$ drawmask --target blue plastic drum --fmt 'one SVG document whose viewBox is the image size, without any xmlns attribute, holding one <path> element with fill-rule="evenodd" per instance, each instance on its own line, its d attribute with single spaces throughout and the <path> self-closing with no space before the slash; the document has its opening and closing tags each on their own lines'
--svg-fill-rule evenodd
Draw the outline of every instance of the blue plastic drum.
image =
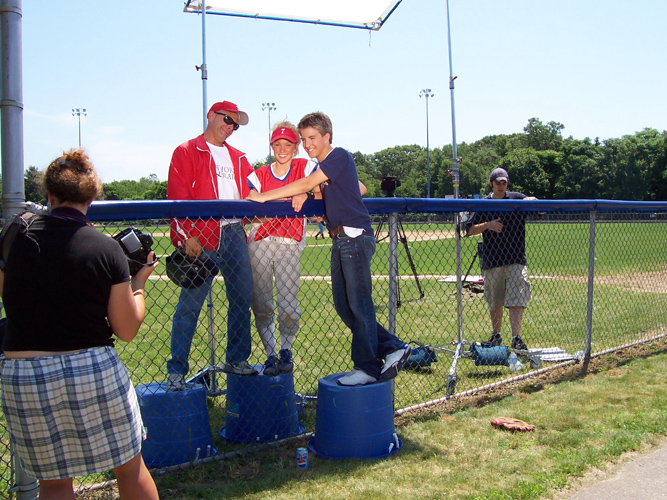
<svg viewBox="0 0 667 500">
<path fill-rule="evenodd" d="M 144 425 L 147 431 L 147 438 L 142 447 L 142 454 L 147 467 L 165 467 L 184 463 L 214 455 L 217 451 L 212 442 L 205 388 L 197 384 L 189 384 L 185 391 L 166 392 L 167 383 L 153 383 L 137 386 L 136 391 Z"/>
<path fill-rule="evenodd" d="M 225 427 L 220 429 L 219 434 L 223 438 L 233 442 L 258 443 L 281 439 L 302 434 L 306 429 L 298 420 L 298 412 L 292 371 L 274 376 L 243 376 L 228 374 L 227 381 L 227 404 L 225 420 Z"/>
<path fill-rule="evenodd" d="M 309 441 L 309 449 L 319 456 L 334 459 L 359 458 L 382 458 L 390 455 L 401 449 L 402 443 L 395 433 L 392 382 L 388 381 L 359 386 L 348 387 L 340 386 L 336 381 L 346 373 L 340 373 L 327 376 L 319 380 L 317 405 L 315 434 Z"/>
</svg>

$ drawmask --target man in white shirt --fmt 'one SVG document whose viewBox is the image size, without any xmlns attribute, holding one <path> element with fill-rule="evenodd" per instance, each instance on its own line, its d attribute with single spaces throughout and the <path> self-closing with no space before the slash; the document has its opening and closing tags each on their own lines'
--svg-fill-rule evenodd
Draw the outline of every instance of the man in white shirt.
<svg viewBox="0 0 667 500">
<path fill-rule="evenodd" d="M 257 370 L 247 362 L 251 350 L 250 309 L 252 298 L 252 275 L 244 230 L 241 219 L 188 219 L 171 220 L 171 240 L 176 248 L 182 248 L 188 257 L 215 260 L 224 278 L 229 308 L 228 317 L 226 362 L 222 371 L 238 375 L 257 375 Z M 167 198 L 171 200 L 241 200 L 246 198 L 249 188 L 245 180 L 253 170 L 244 153 L 230 146 L 226 141 L 240 126 L 248 123 L 248 115 L 231 102 L 223 101 L 212 105 L 207 115 L 208 123 L 203 134 L 182 144 L 174 151 L 169 170 Z M 202 286 L 182 287 L 173 320 L 171 339 L 171 358 L 167 363 L 169 390 L 182 390 L 185 386 L 184 380 L 189 370 L 188 358 L 200 311 L 213 280 L 210 276 Z"/>
</svg>

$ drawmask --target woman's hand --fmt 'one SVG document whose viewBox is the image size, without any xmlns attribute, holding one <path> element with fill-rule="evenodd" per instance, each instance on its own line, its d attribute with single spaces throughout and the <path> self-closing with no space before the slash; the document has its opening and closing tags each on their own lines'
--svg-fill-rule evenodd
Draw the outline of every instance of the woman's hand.
<svg viewBox="0 0 667 500">
<path fill-rule="evenodd" d="M 139 289 L 143 289 L 147 280 L 160 261 L 155 257 L 155 252 L 151 251 L 148 255 L 145 265 L 140 268 L 136 275 L 131 278 L 132 290 L 135 291 Z"/>
<path fill-rule="evenodd" d="M 295 212 L 299 212 L 301 209 L 303 205 L 308 198 L 307 193 L 302 193 L 304 194 L 299 194 L 292 197 L 292 208 L 293 208 Z"/>
<path fill-rule="evenodd" d="M 264 203 L 266 201 L 263 196 L 263 193 L 259 193 L 255 190 L 251 190 L 249 194 L 246 199 L 252 201 L 260 203 Z"/>
</svg>

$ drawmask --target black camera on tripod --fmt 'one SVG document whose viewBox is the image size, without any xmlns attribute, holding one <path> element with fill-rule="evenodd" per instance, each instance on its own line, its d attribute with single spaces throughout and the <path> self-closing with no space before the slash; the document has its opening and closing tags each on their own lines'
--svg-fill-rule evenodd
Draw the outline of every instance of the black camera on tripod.
<svg viewBox="0 0 667 500">
<path fill-rule="evenodd" d="M 141 232 L 138 228 L 129 227 L 113 237 L 120 245 L 127 257 L 131 277 L 135 275 L 145 265 L 153 243 L 153 239 L 150 234 Z"/>
<path fill-rule="evenodd" d="M 400 187 L 402 183 L 397 177 L 392 176 L 382 177 L 381 190 L 384 192 L 386 197 L 395 197 L 394 193 L 397 187 Z"/>
</svg>

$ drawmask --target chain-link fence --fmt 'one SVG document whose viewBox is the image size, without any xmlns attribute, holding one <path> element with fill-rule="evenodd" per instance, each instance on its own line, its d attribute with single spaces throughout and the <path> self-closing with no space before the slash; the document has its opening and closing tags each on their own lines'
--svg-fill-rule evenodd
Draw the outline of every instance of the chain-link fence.
<svg viewBox="0 0 667 500">
<path fill-rule="evenodd" d="M 585 201 L 416 200 L 388 198 L 366 200 L 376 231 L 376 252 L 372 262 L 373 290 L 378 321 L 414 347 L 413 356 L 394 384 L 394 408 L 401 411 L 591 355 L 663 335 L 667 320 L 667 204 Z M 152 248 L 162 260 L 146 288 L 147 317 L 133 343 L 115 342 L 137 390 L 148 435 L 143 454 L 153 468 L 218 457 L 314 430 L 319 378 L 352 369 L 350 331 L 339 318 L 333 304 L 330 273 L 331 239 L 317 236 L 320 231 L 314 219 L 285 218 L 287 203 L 255 204 L 243 202 L 96 202 L 89 214 L 101 232 L 114 236 L 131 226 L 152 237 Z M 525 289 L 519 293 L 510 285 L 503 290 L 513 305 L 501 315 L 489 303 L 493 282 L 493 243 L 483 235 L 465 236 L 474 225 L 500 220 L 506 232 L 515 224 L 507 244 L 515 250 L 524 234 L 527 275 L 507 279 L 507 283 L 522 282 Z M 212 286 L 180 287 L 167 276 L 165 263 L 174 250 L 169 233 L 186 227 L 198 233 L 206 254 L 218 264 L 208 269 L 216 276 L 181 273 L 177 279 L 200 278 Z M 7 496 L 17 481 L 4 416 L 0 415 L 0 496 Z M 112 473 L 77 479 L 77 485 L 87 487 L 114 478 Z M 281 226 L 286 238 L 261 238 L 267 224 Z M 171 390 L 169 374 L 184 374 L 185 390 Z M 311 218 L 321 213 L 321 202 L 307 202 L 304 212 Z M 239 246 L 237 230 L 244 224 L 252 243 Z M 519 311 L 520 337 L 526 345 L 513 343 Z M 492 342 L 494 331 L 501 333 L 502 342 Z M 247 314 L 251 305 L 250 329 L 247 333 Z"/>
</svg>

